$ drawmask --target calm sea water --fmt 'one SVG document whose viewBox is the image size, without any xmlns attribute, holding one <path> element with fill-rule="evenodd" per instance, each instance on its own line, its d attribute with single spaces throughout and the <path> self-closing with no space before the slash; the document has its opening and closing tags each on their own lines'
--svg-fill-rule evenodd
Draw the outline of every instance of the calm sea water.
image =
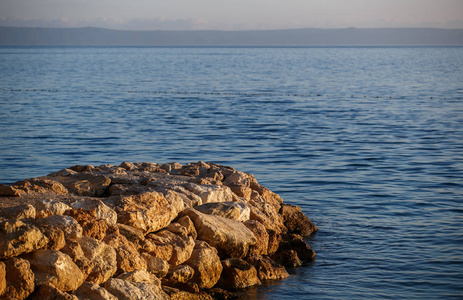
<svg viewBox="0 0 463 300">
<path fill-rule="evenodd" d="M 124 161 L 177 162 L 211 161 L 230 165 L 240 170 L 253 173 L 261 183 L 280 194 L 286 202 L 299 205 L 321 230 L 308 241 L 318 256 L 314 263 L 291 271 L 291 278 L 248 290 L 249 299 L 463 299 L 463 99 L 463 62 L 463 48 L 433 47 L 401 48 L 26 48 L 0 48 L 0 182 L 9 183 L 26 178 L 39 176 L 77 164 L 118 164 Z"/>
</svg>

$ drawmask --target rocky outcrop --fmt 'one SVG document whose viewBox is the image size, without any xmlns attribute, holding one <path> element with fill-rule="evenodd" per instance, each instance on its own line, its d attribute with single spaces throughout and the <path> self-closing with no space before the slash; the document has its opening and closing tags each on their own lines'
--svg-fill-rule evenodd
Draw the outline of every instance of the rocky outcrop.
<svg viewBox="0 0 463 300">
<path fill-rule="evenodd" d="M 280 196 L 259 184 L 254 176 L 226 166 L 201 162 L 183 165 L 176 163 L 161 164 L 124 162 L 118 166 L 104 165 L 96 167 L 88 165 L 70 167 L 43 177 L 23 180 L 11 185 L 0 185 L 0 299 L 99 299 L 103 300 L 126 299 L 201 299 L 232 298 L 234 291 L 272 280 L 282 279 L 289 276 L 284 267 L 293 267 L 314 259 L 315 254 L 304 239 L 318 229 L 297 206 L 284 203 Z"/>
</svg>

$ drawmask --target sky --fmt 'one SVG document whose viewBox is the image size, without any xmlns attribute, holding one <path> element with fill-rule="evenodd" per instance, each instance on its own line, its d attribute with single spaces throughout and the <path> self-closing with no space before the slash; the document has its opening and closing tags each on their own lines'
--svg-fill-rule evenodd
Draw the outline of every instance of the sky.
<svg viewBox="0 0 463 300">
<path fill-rule="evenodd" d="M 57 27 L 81 27 L 92 26 L 116 29 L 139 30 L 257 30 L 303 28 L 342 28 L 355 27 L 359 28 L 412 27 L 463 28 L 463 0 L 129 0 L 0 0 L 0 26 Z"/>
</svg>

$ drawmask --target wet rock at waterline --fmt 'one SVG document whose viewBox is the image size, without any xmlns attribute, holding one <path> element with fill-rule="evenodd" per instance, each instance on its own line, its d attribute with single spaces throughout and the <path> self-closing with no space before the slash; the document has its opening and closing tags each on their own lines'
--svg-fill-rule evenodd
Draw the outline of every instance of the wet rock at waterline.
<svg viewBox="0 0 463 300">
<path fill-rule="evenodd" d="M 212 299 L 231 296 L 238 290 L 270 280 L 279 280 L 288 277 L 285 267 L 293 267 L 314 259 L 315 254 L 303 239 L 318 230 L 298 207 L 284 203 L 280 196 L 259 184 L 253 175 L 237 171 L 231 167 L 201 162 L 182 165 L 176 163 L 162 164 L 125 162 L 118 166 L 74 166 L 43 177 L 23 180 L 11 185 L 0 185 L 0 299 L 112 299 L 170 299 L 191 298 Z"/>
</svg>

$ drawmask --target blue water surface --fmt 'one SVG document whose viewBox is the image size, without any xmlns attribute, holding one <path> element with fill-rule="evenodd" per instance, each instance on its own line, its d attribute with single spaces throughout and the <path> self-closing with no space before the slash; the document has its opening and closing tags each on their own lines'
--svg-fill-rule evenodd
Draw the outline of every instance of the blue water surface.
<svg viewBox="0 0 463 300">
<path fill-rule="evenodd" d="M 255 175 L 259 182 L 280 194 L 287 203 L 299 205 L 318 227 L 319 232 L 307 241 L 318 254 L 315 262 L 290 271 L 292 277 L 247 290 L 247 299 L 463 299 L 463 99 L 463 47 L 217 48 L 178 48 L 0 47 L 0 183 L 12 183 L 21 179 L 40 176 L 77 164 L 119 164 L 124 161 L 181 162 L 209 161 L 225 164 Z"/>
</svg>

